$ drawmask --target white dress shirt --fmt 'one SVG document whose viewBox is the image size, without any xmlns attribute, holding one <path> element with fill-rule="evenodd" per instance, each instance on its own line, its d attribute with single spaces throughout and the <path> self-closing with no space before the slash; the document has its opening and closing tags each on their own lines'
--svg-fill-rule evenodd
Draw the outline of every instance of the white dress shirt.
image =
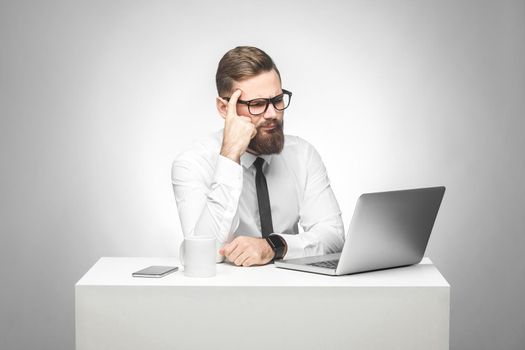
<svg viewBox="0 0 525 350">
<path fill-rule="evenodd" d="M 221 247 L 240 235 L 262 238 L 255 182 L 256 169 L 253 164 L 258 156 L 245 152 L 240 159 L 240 164 L 220 155 L 223 134 L 221 130 L 195 142 L 188 150 L 178 155 L 172 165 L 172 182 L 183 233 L 185 237 L 196 235 L 214 235 Z M 261 156 L 265 161 L 263 169 L 268 186 L 274 233 L 281 235 L 286 241 L 288 248 L 285 258 L 292 258 L 324 254 L 341 251 L 344 241 L 344 229 L 339 206 L 331 188 L 324 164 L 315 148 L 304 140 L 295 136 L 285 135 L 284 147 L 281 153 Z M 304 232 L 299 233 L 298 224 L 302 226 Z"/>
</svg>

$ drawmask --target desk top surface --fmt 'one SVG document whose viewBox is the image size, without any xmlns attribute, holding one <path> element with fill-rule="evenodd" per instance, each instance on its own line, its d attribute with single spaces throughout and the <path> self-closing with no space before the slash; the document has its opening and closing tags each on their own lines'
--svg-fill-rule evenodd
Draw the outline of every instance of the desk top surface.
<svg viewBox="0 0 525 350">
<path fill-rule="evenodd" d="M 184 287 L 197 286 L 226 287 L 230 286 L 245 287 L 387 287 L 449 287 L 448 283 L 428 258 L 424 258 L 420 264 L 400 268 L 343 276 L 328 276 L 283 269 L 271 265 L 252 267 L 239 267 L 225 263 L 217 264 L 217 276 L 209 278 L 192 278 L 184 276 L 181 266 L 177 258 L 128 257 L 103 257 L 77 282 L 76 287 L 91 286 L 176 286 Z M 136 278 L 131 276 L 131 273 L 152 265 L 179 266 L 179 271 L 170 274 L 161 278 Z"/>
</svg>

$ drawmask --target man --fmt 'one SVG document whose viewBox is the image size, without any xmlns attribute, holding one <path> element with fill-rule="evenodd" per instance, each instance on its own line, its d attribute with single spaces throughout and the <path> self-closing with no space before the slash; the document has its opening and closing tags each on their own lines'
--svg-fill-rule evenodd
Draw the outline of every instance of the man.
<svg viewBox="0 0 525 350">
<path fill-rule="evenodd" d="M 292 93 L 282 88 L 280 73 L 273 61 L 264 51 L 254 47 L 241 46 L 228 51 L 219 62 L 216 77 L 218 95 L 216 102 L 218 113 L 224 120 L 224 129 L 198 141 L 188 150 L 181 153 L 173 163 L 172 172 L 172 182 L 184 236 L 213 235 L 217 238 L 220 255 L 238 266 L 264 265 L 276 259 L 326 254 L 341 251 L 344 240 L 344 230 L 339 207 L 331 188 L 324 165 L 318 153 L 309 143 L 298 137 L 283 134 L 283 123 L 284 111 L 289 105 Z M 298 224 L 303 227 L 304 232 L 299 233 Z"/>
</svg>

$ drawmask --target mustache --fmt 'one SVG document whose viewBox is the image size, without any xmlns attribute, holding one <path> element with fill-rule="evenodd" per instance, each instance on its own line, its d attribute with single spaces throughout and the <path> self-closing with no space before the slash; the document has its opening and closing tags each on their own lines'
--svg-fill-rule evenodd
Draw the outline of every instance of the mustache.
<svg viewBox="0 0 525 350">
<path fill-rule="evenodd" d="M 283 121 L 275 120 L 276 121 L 272 121 L 266 122 L 264 123 L 259 126 L 258 127 L 258 128 L 265 127 L 275 126 L 277 128 L 282 128 L 283 124 Z"/>
</svg>

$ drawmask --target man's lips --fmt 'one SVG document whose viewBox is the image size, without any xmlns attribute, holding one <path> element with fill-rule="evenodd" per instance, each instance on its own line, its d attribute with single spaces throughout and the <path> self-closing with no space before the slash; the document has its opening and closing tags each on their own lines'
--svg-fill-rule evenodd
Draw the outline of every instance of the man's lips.
<svg viewBox="0 0 525 350">
<path fill-rule="evenodd" d="M 276 124 L 272 124 L 261 126 L 260 128 L 267 130 L 276 129 L 274 128 L 279 128 L 280 126 L 279 124 L 275 123 Z"/>
</svg>

